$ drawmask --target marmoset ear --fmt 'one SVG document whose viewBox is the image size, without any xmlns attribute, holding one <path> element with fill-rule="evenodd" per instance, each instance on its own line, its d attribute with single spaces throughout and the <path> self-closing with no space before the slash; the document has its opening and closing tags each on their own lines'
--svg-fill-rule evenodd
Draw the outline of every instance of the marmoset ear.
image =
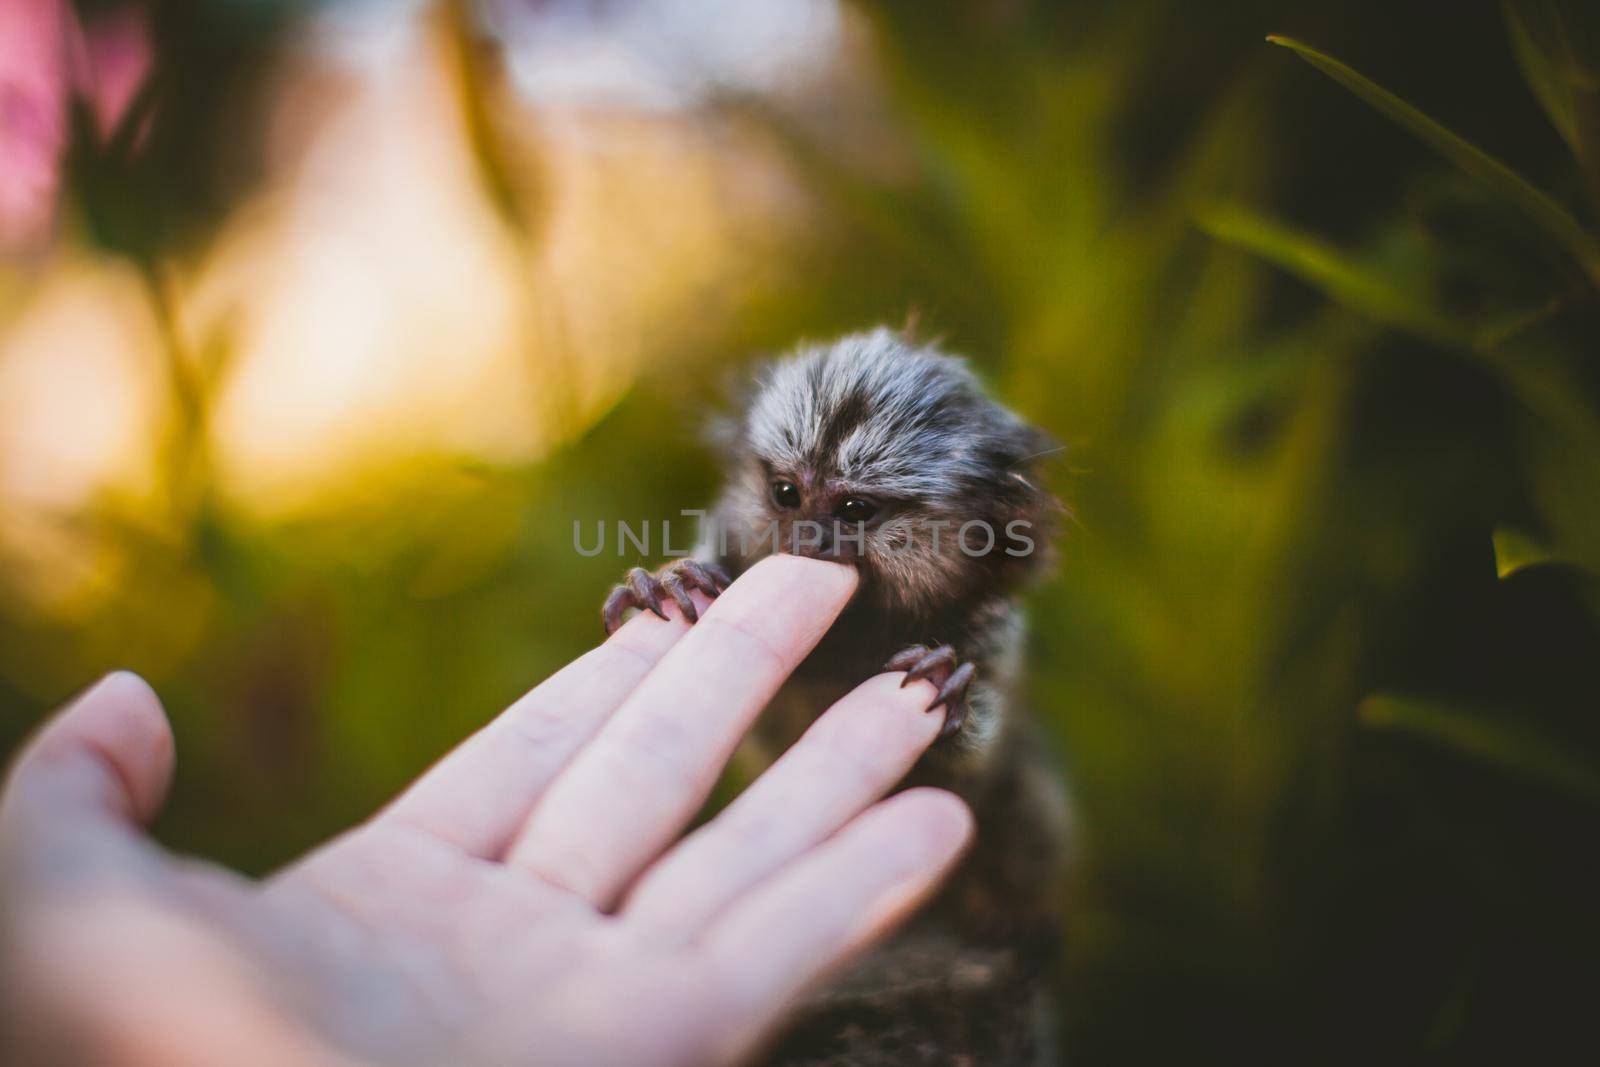
<svg viewBox="0 0 1600 1067">
<path fill-rule="evenodd" d="M 1016 559 L 1021 573 L 1034 573 L 1049 566 L 1054 558 L 1052 543 L 1062 518 L 1072 513 L 1051 491 L 1046 476 L 1047 465 L 1066 451 L 1066 447 L 1047 431 L 1019 421 L 1006 442 L 1013 454 L 1003 468 L 1002 483 L 996 495 L 997 523 L 1005 529 L 1015 522 L 1025 523 L 1028 537 L 1037 547 L 1028 557 Z"/>
<path fill-rule="evenodd" d="M 701 430 L 705 443 L 724 457 L 736 457 L 743 454 L 746 440 L 745 414 L 749 409 L 769 369 L 776 361 L 773 357 L 763 356 L 736 366 L 724 368 L 716 392 L 716 406 L 701 418 Z"/>
<path fill-rule="evenodd" d="M 903 343 L 913 348 L 939 348 L 943 343 L 945 336 L 942 332 L 929 332 L 920 309 L 912 305 L 907 311 L 903 324 L 894 331 Z"/>
<path fill-rule="evenodd" d="M 722 455 L 727 456 L 739 449 L 744 440 L 744 429 L 742 421 L 732 410 L 724 408 L 714 410 L 704 416 L 701 421 L 701 431 L 705 443 Z"/>
<path fill-rule="evenodd" d="M 1004 484 L 1000 487 L 1003 498 L 1019 511 L 1043 511 L 1059 507 L 1049 490 L 1045 473 L 1048 462 L 1066 450 L 1055 437 L 1039 427 L 1018 420 L 1005 437 L 1003 462 Z"/>
</svg>

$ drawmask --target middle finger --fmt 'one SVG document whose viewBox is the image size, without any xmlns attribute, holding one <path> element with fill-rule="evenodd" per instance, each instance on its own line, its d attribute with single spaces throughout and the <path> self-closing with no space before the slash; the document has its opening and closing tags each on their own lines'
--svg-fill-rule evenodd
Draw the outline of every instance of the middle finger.
<svg viewBox="0 0 1600 1067">
<path fill-rule="evenodd" d="M 828 709 L 795 744 L 723 811 L 657 862 L 631 890 L 623 915 L 648 928 L 654 938 L 676 944 L 688 941 L 727 904 L 762 879 L 828 837 L 902 780 L 939 732 L 944 717 L 924 712 L 934 687 L 927 681 L 902 687 L 903 672 L 872 677 Z"/>
<path fill-rule="evenodd" d="M 606 725 L 551 784 L 513 843 L 506 860 L 573 892 L 600 908 L 608 907 L 628 884 L 681 830 L 707 796 L 720 771 L 752 721 L 843 609 L 857 585 L 855 570 L 837 564 L 780 555 L 761 561 L 731 585 L 638 687 Z"/>
</svg>

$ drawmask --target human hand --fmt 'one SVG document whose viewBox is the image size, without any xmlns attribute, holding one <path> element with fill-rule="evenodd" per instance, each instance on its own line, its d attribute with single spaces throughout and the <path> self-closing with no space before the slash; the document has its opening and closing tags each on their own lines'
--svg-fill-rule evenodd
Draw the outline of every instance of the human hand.
<svg viewBox="0 0 1600 1067">
<path fill-rule="evenodd" d="M 972 833 L 967 809 L 949 793 L 913 789 L 876 804 L 934 739 L 941 720 L 924 714 L 933 686 L 872 677 L 826 712 L 800 741 L 717 817 L 674 845 L 754 717 L 836 617 L 856 587 L 853 569 L 782 555 L 756 565 L 689 624 L 643 615 L 541 684 L 436 765 L 379 814 L 261 883 L 158 850 L 139 829 L 159 809 L 173 765 L 172 737 L 155 695 L 135 675 L 112 674 L 59 714 L 17 760 L 0 805 L 1 987 L 20 1061 L 152 1064 L 728 1064 L 747 1056 L 809 984 L 915 907 L 955 860 Z"/>
</svg>

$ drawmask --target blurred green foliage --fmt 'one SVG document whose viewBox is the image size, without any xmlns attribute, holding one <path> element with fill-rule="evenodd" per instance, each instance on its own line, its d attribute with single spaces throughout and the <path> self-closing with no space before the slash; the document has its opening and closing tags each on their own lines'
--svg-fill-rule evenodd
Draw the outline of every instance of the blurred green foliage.
<svg viewBox="0 0 1600 1067">
<path fill-rule="evenodd" d="M 1052 4 L 902 0 L 861 5 L 883 81 L 895 165 L 868 164 L 830 140 L 833 128 L 734 105 L 705 121 L 749 124 L 779 145 L 830 223 L 796 249 L 789 281 L 757 293 L 694 366 L 920 311 L 925 329 L 972 356 L 1002 395 L 1067 443 L 1057 486 L 1074 511 L 1057 578 L 1033 597 L 1032 702 L 1063 751 L 1081 808 L 1083 854 L 1071 902 L 1063 1009 L 1076 1062 L 1134 1062 L 1195 1055 L 1251 1062 L 1595 1062 L 1600 1046 L 1588 1021 L 1600 991 L 1600 866 L 1592 859 L 1600 818 L 1600 357 L 1595 15 L 1581 4 L 1435 5 L 1419 2 Z M 670 339 L 649 374 L 601 423 L 529 469 L 420 470 L 401 499 L 287 528 L 253 529 L 207 506 L 202 461 L 178 533 L 139 542 L 136 578 L 96 618 L 55 625 L 0 604 L 2 726 L 12 738 L 94 671 L 124 664 L 151 673 L 177 720 L 183 759 L 164 837 L 259 871 L 367 812 L 457 738 L 594 639 L 596 605 L 628 560 L 572 553 L 571 520 L 669 518 L 711 496 L 717 471 L 694 426 L 708 397 Z M 501 176 L 491 119 L 465 86 L 488 194 L 512 220 L 536 217 Z M 170 48 L 223 63 L 191 25 L 174 19 Z M 163 238 L 137 251 L 154 263 L 176 247 Z M 1327 75 L 1262 41 L 1270 31 Z"/>
</svg>

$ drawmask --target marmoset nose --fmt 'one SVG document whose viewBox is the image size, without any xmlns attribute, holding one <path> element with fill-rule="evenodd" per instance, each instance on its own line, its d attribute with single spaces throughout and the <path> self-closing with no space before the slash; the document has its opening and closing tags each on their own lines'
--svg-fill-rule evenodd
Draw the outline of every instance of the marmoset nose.
<svg viewBox="0 0 1600 1067">
<path fill-rule="evenodd" d="M 793 523 L 790 528 L 788 542 L 785 546 L 785 550 L 795 555 L 807 558 L 828 559 L 833 557 L 835 539 L 827 522 L 814 518 L 810 518 Z"/>
<path fill-rule="evenodd" d="M 862 553 L 855 526 L 839 527 L 837 520 L 830 516 L 824 517 L 797 522 L 791 527 L 788 542 L 784 546 L 785 551 L 800 557 L 841 561 L 858 559 Z"/>
</svg>

